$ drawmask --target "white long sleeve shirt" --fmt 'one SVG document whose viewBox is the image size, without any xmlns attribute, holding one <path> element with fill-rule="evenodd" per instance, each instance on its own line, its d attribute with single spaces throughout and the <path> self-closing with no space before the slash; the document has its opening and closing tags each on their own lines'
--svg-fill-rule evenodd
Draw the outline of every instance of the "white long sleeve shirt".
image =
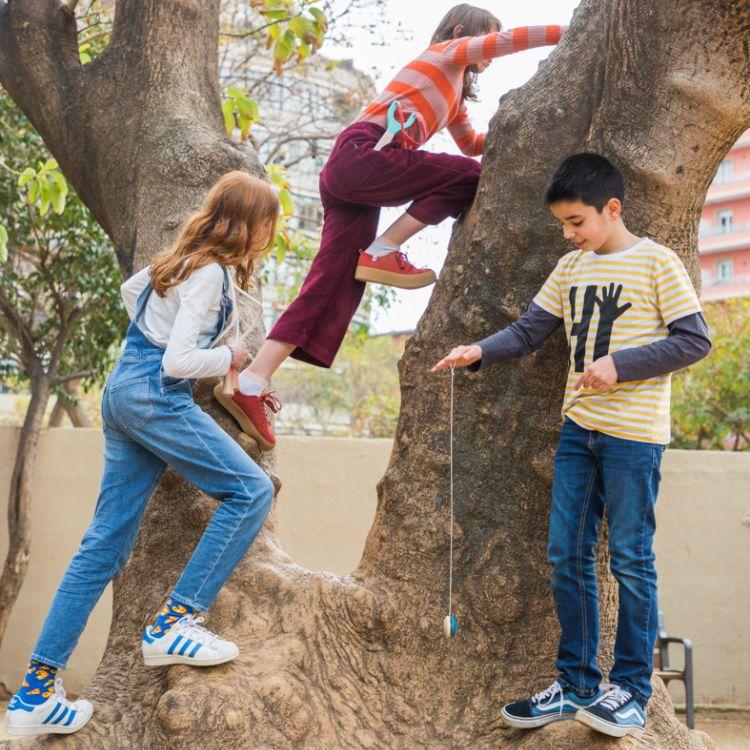
<svg viewBox="0 0 750 750">
<path fill-rule="evenodd" d="M 220 308 L 224 274 L 220 264 L 213 263 L 192 272 L 186 280 L 175 286 L 169 288 L 163 298 L 152 292 L 138 324 L 141 331 L 152 343 L 165 349 L 162 365 L 165 373 L 170 376 L 180 378 L 200 378 L 224 375 L 230 367 L 232 354 L 228 346 L 223 345 L 208 349 L 202 348 L 208 345 L 215 332 L 220 319 Z M 149 282 L 149 267 L 145 267 L 122 284 L 120 291 L 130 319 L 134 319 L 138 298 Z"/>
</svg>

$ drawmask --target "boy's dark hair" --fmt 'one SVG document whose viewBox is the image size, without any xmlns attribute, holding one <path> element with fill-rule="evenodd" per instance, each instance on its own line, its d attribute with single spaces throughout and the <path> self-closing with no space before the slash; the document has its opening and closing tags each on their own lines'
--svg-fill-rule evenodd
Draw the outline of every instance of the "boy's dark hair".
<svg viewBox="0 0 750 750">
<path fill-rule="evenodd" d="M 556 170 L 545 190 L 545 201 L 548 206 L 561 201 L 572 201 L 579 200 L 585 204 L 593 206 L 600 212 L 612 197 L 624 202 L 624 181 L 621 171 L 606 158 L 598 154 L 585 152 L 568 156 Z"/>
</svg>

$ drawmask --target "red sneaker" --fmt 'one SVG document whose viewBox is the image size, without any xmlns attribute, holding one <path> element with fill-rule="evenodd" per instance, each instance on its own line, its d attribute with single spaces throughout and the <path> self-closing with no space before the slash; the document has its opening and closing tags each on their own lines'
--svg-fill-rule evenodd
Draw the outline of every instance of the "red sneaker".
<svg viewBox="0 0 750 750">
<path fill-rule="evenodd" d="M 215 387 L 213 392 L 215 397 L 219 402 L 234 418 L 245 433 L 255 439 L 263 451 L 270 451 L 275 447 L 276 439 L 270 423 L 268 410 L 277 414 L 283 405 L 273 392 L 263 393 L 259 396 L 249 396 L 236 389 L 231 396 L 223 392 L 223 387 L 220 381 Z"/>
<path fill-rule="evenodd" d="M 354 278 L 360 281 L 379 283 L 406 289 L 414 289 L 426 286 L 436 281 L 435 273 L 427 268 L 417 268 L 409 262 L 405 254 L 399 250 L 380 257 L 375 258 L 361 249 L 360 255 Z"/>
</svg>

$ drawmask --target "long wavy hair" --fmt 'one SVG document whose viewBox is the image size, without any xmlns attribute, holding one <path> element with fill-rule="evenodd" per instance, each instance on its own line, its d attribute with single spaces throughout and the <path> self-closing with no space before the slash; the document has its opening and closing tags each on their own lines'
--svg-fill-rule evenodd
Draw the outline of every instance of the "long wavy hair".
<svg viewBox="0 0 750 750">
<path fill-rule="evenodd" d="M 273 244 L 279 209 L 278 197 L 269 183 L 241 171 L 232 171 L 223 175 L 210 190 L 199 211 L 188 218 L 179 235 L 176 245 L 155 258 L 151 264 L 150 276 L 153 289 L 160 297 L 164 297 L 168 289 L 187 279 L 192 272 L 213 262 L 235 267 L 237 284 L 245 291 L 251 286 L 254 260 L 266 254 Z M 267 236 L 259 236 L 259 232 L 265 231 L 267 224 L 269 228 Z"/>
<path fill-rule="evenodd" d="M 450 9 L 440 22 L 431 39 L 431 44 L 436 44 L 454 39 L 454 31 L 457 26 L 462 26 L 461 37 L 479 36 L 495 32 L 501 31 L 503 27 L 499 19 L 489 11 L 467 4 L 463 3 Z M 476 67 L 472 65 L 465 68 L 462 95 L 465 100 L 476 101 L 478 97 L 476 82 L 478 74 Z"/>
</svg>

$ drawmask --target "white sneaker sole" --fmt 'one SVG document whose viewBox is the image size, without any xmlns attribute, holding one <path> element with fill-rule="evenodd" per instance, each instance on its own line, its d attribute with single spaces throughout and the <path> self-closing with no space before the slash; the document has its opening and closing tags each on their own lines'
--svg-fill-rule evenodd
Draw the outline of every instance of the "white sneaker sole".
<svg viewBox="0 0 750 750">
<path fill-rule="evenodd" d="M 77 725 L 63 726 L 49 724 L 45 724 L 26 726 L 14 726 L 10 725 L 6 722 L 4 725 L 4 730 L 7 734 L 15 736 L 29 736 L 49 734 L 71 734 L 76 732 L 83 728 L 89 721 L 93 715 L 93 712 L 82 723 Z"/>
<path fill-rule="evenodd" d="M 219 665 L 234 660 L 239 654 L 239 650 L 235 653 L 209 659 L 200 659 L 174 654 L 143 656 L 145 665 L 149 667 L 157 667 L 181 664 L 198 667 L 206 667 Z"/>
<path fill-rule="evenodd" d="M 616 726 L 597 717 L 585 711 L 579 710 L 575 715 L 576 720 L 597 731 L 606 735 L 619 738 L 629 735 L 639 739 L 645 732 L 644 728 L 629 726 Z"/>
<path fill-rule="evenodd" d="M 514 717 L 506 713 L 504 707 L 500 713 L 504 722 L 509 725 L 518 728 L 530 729 L 546 725 L 557 721 L 574 719 L 576 714 L 569 713 L 561 715 L 558 713 L 532 718 L 528 718 Z"/>
</svg>

